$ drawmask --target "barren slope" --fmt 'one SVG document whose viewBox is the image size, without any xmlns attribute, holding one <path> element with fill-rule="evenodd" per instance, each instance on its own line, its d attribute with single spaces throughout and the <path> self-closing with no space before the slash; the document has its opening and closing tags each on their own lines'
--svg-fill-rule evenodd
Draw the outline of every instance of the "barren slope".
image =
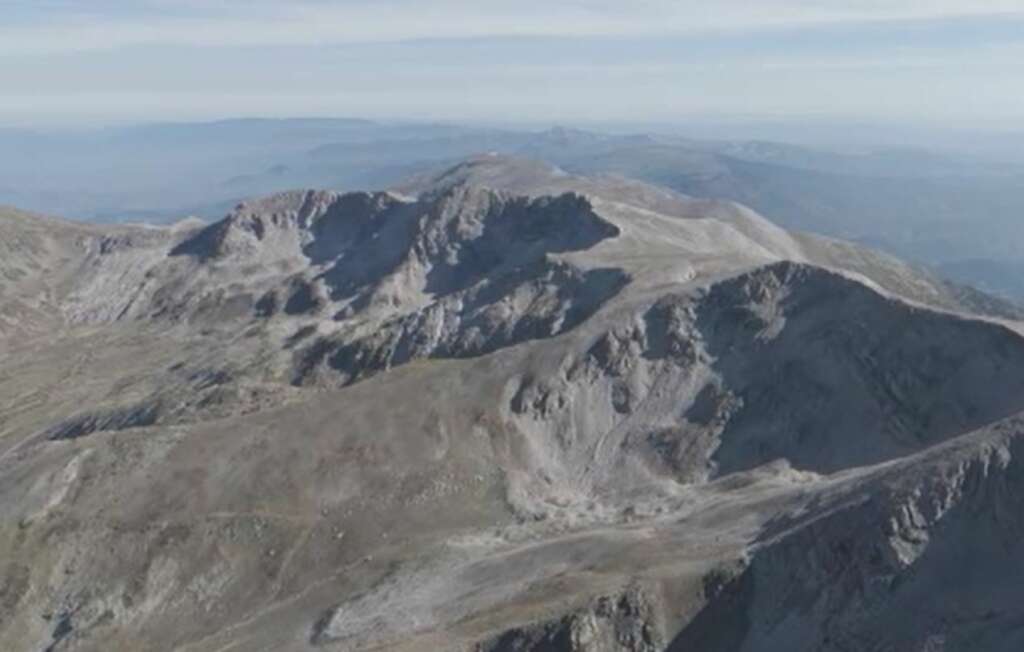
<svg viewBox="0 0 1024 652">
<path fill-rule="evenodd" d="M 45 309 L 11 321 L 0 342 L 0 639 L 12 650 L 613 650 L 1011 650 L 1020 641 L 1018 572 L 1020 412 L 1024 411 L 1024 341 L 1013 323 L 968 315 L 975 302 L 901 263 L 846 244 L 787 233 L 740 206 L 696 201 L 633 182 L 574 178 L 521 162 L 483 158 L 393 193 L 289 192 L 242 206 L 209 227 L 101 232 L 20 217 L 1 223 L 22 239 L 6 269 L 5 306 L 48 287 Z"/>
</svg>

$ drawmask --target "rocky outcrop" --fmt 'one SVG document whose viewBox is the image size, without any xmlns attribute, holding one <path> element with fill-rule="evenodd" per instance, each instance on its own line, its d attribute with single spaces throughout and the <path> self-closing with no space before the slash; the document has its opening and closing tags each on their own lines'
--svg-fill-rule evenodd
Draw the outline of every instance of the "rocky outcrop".
<svg viewBox="0 0 1024 652">
<path fill-rule="evenodd" d="M 1019 626 L 1021 611 L 1009 597 L 1024 581 L 1019 563 L 1024 481 L 1022 425 L 1019 417 L 866 477 L 824 512 L 777 520 L 767 528 L 747 570 L 706 607 L 707 613 L 682 631 L 667 649 L 709 651 L 783 649 L 798 651 L 905 650 L 913 652 L 1017 649 L 1022 640 Z M 703 631 L 701 626 L 727 607 L 745 614 L 742 631 Z"/>
<path fill-rule="evenodd" d="M 377 330 L 364 336 L 352 338 L 343 333 L 320 339 L 296 353 L 294 383 L 303 384 L 313 381 L 351 383 L 380 371 L 420 358 L 454 358 L 478 356 L 519 343 L 556 336 L 578 325 L 617 293 L 627 282 L 626 276 L 618 270 L 609 269 L 582 271 L 566 265 L 540 262 L 499 278 L 487 278 L 467 289 L 446 296 L 415 312 L 394 317 L 382 323 Z"/>
<path fill-rule="evenodd" d="M 888 298 L 842 275 L 804 265 L 778 263 L 718 283 L 696 293 L 666 295 L 630 319 L 614 322 L 611 330 L 592 335 L 548 371 L 515 380 L 509 387 L 508 418 L 532 445 L 517 461 L 527 479 L 538 474 L 550 479 L 544 492 L 535 484 L 512 491 L 513 502 L 529 513 L 551 502 L 585 503 L 592 495 L 650 485 L 653 477 L 691 484 L 784 459 L 800 470 L 827 473 L 874 464 L 911 454 L 1024 409 L 1020 390 L 992 392 L 991 387 L 1024 389 L 1024 340 L 1002 326 L 924 310 Z"/>
<path fill-rule="evenodd" d="M 660 639 L 653 610 L 642 591 L 634 589 L 621 594 L 598 598 L 587 608 L 550 622 L 534 624 L 512 629 L 476 646 L 475 652 L 662 652 L 665 643 Z"/>
</svg>

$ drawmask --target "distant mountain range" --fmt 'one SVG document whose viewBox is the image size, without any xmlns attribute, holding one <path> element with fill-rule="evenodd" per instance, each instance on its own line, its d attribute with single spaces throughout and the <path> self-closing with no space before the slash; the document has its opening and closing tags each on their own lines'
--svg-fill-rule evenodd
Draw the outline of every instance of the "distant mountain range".
<svg viewBox="0 0 1024 652">
<path fill-rule="evenodd" d="M 355 119 L 253 120 L 192 124 L 164 124 L 80 132 L 42 133 L 0 130 L 0 147 L 12 154 L 0 161 L 0 203 L 86 220 L 168 222 L 190 215 L 216 220 L 243 199 L 283 190 L 314 187 L 335 189 L 384 188 L 410 176 L 469 156 L 491 151 L 549 161 L 572 173 L 616 174 L 661 185 L 695 197 L 728 199 L 744 203 L 784 227 L 839 237 L 881 248 L 992 292 L 1018 298 L 1024 296 L 1022 276 L 1008 272 L 1024 260 L 1024 165 L 987 160 L 976 155 L 892 147 L 825 150 L 763 141 L 705 141 L 653 134 L 619 135 L 564 128 L 535 132 L 435 124 L 387 124 Z"/>
</svg>

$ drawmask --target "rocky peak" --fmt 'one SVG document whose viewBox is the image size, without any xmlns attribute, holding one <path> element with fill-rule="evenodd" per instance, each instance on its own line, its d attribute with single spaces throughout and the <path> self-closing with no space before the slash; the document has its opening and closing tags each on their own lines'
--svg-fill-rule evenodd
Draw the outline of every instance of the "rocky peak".
<svg viewBox="0 0 1024 652">
<path fill-rule="evenodd" d="M 315 239 L 320 221 L 326 218 L 335 218 L 339 215 L 361 217 L 382 211 L 398 200 L 386 193 L 355 193 L 343 194 L 327 191 L 290 191 L 253 201 L 241 203 L 225 218 L 191 235 L 172 250 L 171 255 L 189 255 L 202 259 L 220 259 L 259 251 L 262 255 L 273 246 L 296 249 Z"/>
</svg>

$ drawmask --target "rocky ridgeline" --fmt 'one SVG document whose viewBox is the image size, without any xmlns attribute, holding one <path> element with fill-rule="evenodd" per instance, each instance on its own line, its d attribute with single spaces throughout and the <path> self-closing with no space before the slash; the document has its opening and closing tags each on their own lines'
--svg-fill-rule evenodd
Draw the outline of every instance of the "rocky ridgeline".
<svg viewBox="0 0 1024 652">
<path fill-rule="evenodd" d="M 226 219 L 193 233 L 178 243 L 136 247 L 101 244 L 90 254 L 90 274 L 75 291 L 68 309 L 77 322 L 140 320 L 216 328 L 262 328 L 281 333 L 282 347 L 294 350 L 294 383 L 348 382 L 414 358 L 478 355 L 530 339 L 553 336 L 581 322 L 624 286 L 627 275 L 615 269 L 582 269 L 557 259 L 558 254 L 587 249 L 619 232 L 617 228 L 594 213 L 588 201 L 577 195 L 528 199 L 474 187 L 458 186 L 417 202 L 386 193 L 293 192 L 242 205 Z"/>
</svg>

